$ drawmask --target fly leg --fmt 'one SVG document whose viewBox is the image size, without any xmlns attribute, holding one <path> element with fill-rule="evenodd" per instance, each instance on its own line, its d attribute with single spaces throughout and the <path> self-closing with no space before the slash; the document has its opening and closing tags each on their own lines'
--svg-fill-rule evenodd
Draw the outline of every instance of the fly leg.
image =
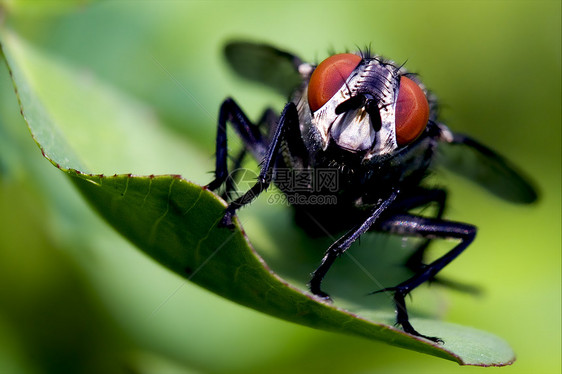
<svg viewBox="0 0 562 374">
<path fill-rule="evenodd" d="M 259 159 L 263 158 L 266 154 L 267 148 L 267 144 L 258 127 L 251 122 L 233 99 L 229 98 L 220 106 L 216 142 L 216 158 L 215 179 L 208 184 L 207 188 L 211 190 L 217 190 L 227 179 L 229 174 L 227 164 L 228 155 L 226 126 L 227 122 L 231 122 L 235 130 L 242 140 L 246 148 Z"/>
<path fill-rule="evenodd" d="M 330 298 L 328 294 L 322 291 L 321 284 L 323 279 L 336 259 L 342 255 L 351 245 L 354 241 L 371 228 L 371 227 L 396 199 L 398 195 L 398 191 L 393 191 L 390 196 L 378 204 L 369 217 L 361 224 L 349 231 L 332 244 L 325 253 L 320 265 L 313 273 L 309 285 L 310 290 L 313 294 L 325 299 L 330 300 Z"/>
<path fill-rule="evenodd" d="M 274 134 L 277 126 L 279 122 L 279 116 L 270 108 L 268 108 L 263 112 L 261 117 L 257 123 L 258 127 L 263 129 L 267 129 L 268 139 L 268 144 L 271 139 L 270 139 Z"/>
<path fill-rule="evenodd" d="M 228 227 L 233 227 L 232 218 L 238 209 L 254 200 L 260 193 L 267 189 L 271 182 L 273 177 L 273 171 L 281 143 L 282 138 L 287 131 L 298 129 L 298 115 L 296 107 L 294 103 L 290 102 L 285 107 L 279 119 L 279 123 L 275 131 L 268 148 L 256 183 L 248 191 L 238 198 L 230 203 L 225 212 L 221 225 Z"/>
<path fill-rule="evenodd" d="M 237 198 L 237 193 L 236 186 L 238 182 L 239 175 L 242 170 L 240 169 L 245 156 L 246 156 L 247 152 L 245 148 L 242 148 L 233 160 L 232 171 L 228 175 L 227 179 L 224 183 L 225 187 L 223 192 L 220 196 L 226 201 L 230 201 L 234 199 L 233 195 Z"/>
<path fill-rule="evenodd" d="M 434 218 L 441 219 L 444 213 L 447 193 L 444 189 L 427 189 L 423 188 L 418 191 L 416 195 L 408 198 L 397 204 L 398 211 L 405 211 L 432 203 L 437 204 L 437 211 Z M 416 249 L 406 262 L 406 266 L 415 273 L 427 265 L 424 264 L 425 253 L 428 247 L 431 242 L 431 238 L 426 238 Z"/>
<path fill-rule="evenodd" d="M 425 336 L 416 331 L 410 323 L 405 304 L 405 296 L 421 284 L 435 277 L 436 274 L 458 256 L 473 240 L 476 234 L 476 228 L 471 225 L 463 223 L 422 217 L 411 215 L 396 215 L 381 223 L 378 227 L 381 231 L 408 236 L 420 236 L 430 239 L 438 238 L 443 239 L 455 239 L 460 241 L 456 246 L 444 255 L 422 268 L 414 275 L 410 278 L 394 287 L 385 288 L 374 293 L 390 291 L 388 292 L 394 292 L 394 301 L 396 305 L 396 320 L 403 328 L 405 332 L 437 342 L 443 342 L 438 338 Z"/>
<path fill-rule="evenodd" d="M 240 169 L 247 152 L 246 146 L 239 151 L 239 152 L 233 160 L 232 172 L 228 173 L 228 176 L 225 182 L 225 188 L 223 194 L 220 196 L 227 201 L 231 201 L 239 196 L 238 193 L 240 191 L 235 190 L 238 179 L 240 173 L 245 171 Z M 266 109 L 257 123 L 257 127 L 263 130 L 267 137 L 264 141 L 266 145 L 270 142 L 270 137 L 273 136 L 273 133 L 278 123 L 278 117 L 271 108 Z M 259 156 L 259 159 L 264 159 L 266 147 L 262 146 Z M 242 127 L 252 127 L 250 125 Z M 253 137 L 257 139 L 257 136 Z"/>
<path fill-rule="evenodd" d="M 437 210 L 434 218 L 438 220 L 442 220 L 446 204 L 447 191 L 440 189 L 427 189 L 423 188 L 414 196 L 403 200 L 403 201 L 394 205 L 405 211 L 432 203 L 437 204 Z M 424 261 L 426 251 L 433 238 L 425 238 L 424 240 L 407 260 L 405 266 L 415 273 L 422 271 L 427 265 Z M 476 295 L 482 292 L 478 287 L 442 277 L 434 277 L 428 280 L 459 291 Z"/>
</svg>

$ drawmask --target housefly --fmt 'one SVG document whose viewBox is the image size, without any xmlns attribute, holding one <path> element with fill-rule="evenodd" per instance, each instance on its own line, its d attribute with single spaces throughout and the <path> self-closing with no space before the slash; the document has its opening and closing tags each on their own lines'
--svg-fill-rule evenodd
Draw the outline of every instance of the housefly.
<svg viewBox="0 0 562 374">
<path fill-rule="evenodd" d="M 244 42 L 232 42 L 225 47 L 226 59 L 237 73 L 251 80 L 259 81 L 290 97 L 279 117 L 269 109 L 258 123 L 252 123 L 232 98 L 227 98 L 220 107 L 216 143 L 216 162 L 215 179 L 206 187 L 215 191 L 225 184 L 226 196 L 232 185 L 227 164 L 227 123 L 230 123 L 245 145 L 235 160 L 235 169 L 247 151 L 262 164 L 256 183 L 241 195 L 231 199 L 221 222 L 223 226 L 232 227 L 236 211 L 253 200 L 273 182 L 294 206 L 296 222 L 311 234 L 345 232 L 328 249 L 310 279 L 309 288 L 314 295 L 329 300 L 329 296 L 321 287 L 323 279 L 334 262 L 364 233 L 372 231 L 426 238 L 407 262 L 414 275 L 395 286 L 379 290 L 391 293 L 396 307 L 396 321 L 407 333 L 439 343 L 440 338 L 421 335 L 409 321 L 404 297 L 424 282 L 431 280 L 473 241 L 477 230 L 474 225 L 443 219 L 447 193 L 444 189 L 427 187 L 422 182 L 442 153 L 445 165 L 474 179 L 495 194 L 515 203 L 530 203 L 538 199 L 535 189 L 508 161 L 489 148 L 467 136 L 454 133 L 437 119 L 437 101 L 415 75 L 407 72 L 403 66 L 366 51 L 332 55 L 317 65 L 306 63 L 294 55 L 267 45 Z M 429 263 L 424 263 L 424 253 L 431 239 L 452 239 L 458 242 L 451 250 Z M 414 209 L 436 203 L 437 210 L 430 216 L 413 213 Z M 330 203 L 324 203 L 320 196 L 332 196 Z"/>
</svg>

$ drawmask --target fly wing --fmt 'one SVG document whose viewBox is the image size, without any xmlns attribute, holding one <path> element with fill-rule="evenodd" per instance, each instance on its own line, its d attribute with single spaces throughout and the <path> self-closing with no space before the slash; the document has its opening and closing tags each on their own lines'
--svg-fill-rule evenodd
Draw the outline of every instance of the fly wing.
<svg viewBox="0 0 562 374">
<path fill-rule="evenodd" d="M 224 50 L 225 56 L 231 67 L 240 75 L 250 80 L 257 81 L 270 87 L 287 97 L 300 85 L 302 78 L 299 73 L 298 68 L 302 61 L 294 55 L 265 44 L 239 41 L 235 41 L 227 44 Z"/>
<path fill-rule="evenodd" d="M 471 179 L 479 184 L 492 193 L 510 202 L 524 204 L 528 204 L 537 200 L 537 191 L 530 181 L 507 160 L 491 149 L 467 136 L 459 134 L 453 134 L 453 141 L 440 143 L 438 158 L 442 164 L 453 172 Z"/>
</svg>

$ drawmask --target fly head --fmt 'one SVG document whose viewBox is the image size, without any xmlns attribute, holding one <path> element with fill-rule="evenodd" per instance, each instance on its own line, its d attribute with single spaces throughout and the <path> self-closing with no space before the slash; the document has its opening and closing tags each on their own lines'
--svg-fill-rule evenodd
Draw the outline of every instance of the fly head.
<svg viewBox="0 0 562 374">
<path fill-rule="evenodd" d="M 318 65 L 312 74 L 306 92 L 311 115 L 311 124 L 320 139 L 322 149 L 326 150 L 331 142 L 343 151 L 357 154 L 364 160 L 369 160 L 375 157 L 386 157 L 391 156 L 412 142 L 422 134 L 428 122 L 429 116 L 429 105 L 423 88 L 413 80 L 405 76 L 402 68 L 392 63 L 376 58 L 346 53 L 331 56 Z"/>
</svg>

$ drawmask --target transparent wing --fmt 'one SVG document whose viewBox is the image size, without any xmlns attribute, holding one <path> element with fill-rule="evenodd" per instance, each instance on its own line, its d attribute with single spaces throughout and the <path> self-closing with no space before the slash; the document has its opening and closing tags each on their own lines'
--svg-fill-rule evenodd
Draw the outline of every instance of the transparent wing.
<svg viewBox="0 0 562 374">
<path fill-rule="evenodd" d="M 257 81 L 270 87 L 287 97 L 300 85 L 302 79 L 298 71 L 298 67 L 302 62 L 299 58 L 287 52 L 280 50 L 268 45 L 249 42 L 238 41 L 234 41 L 227 44 L 224 50 L 225 56 L 231 67 L 240 75 L 250 80 Z"/>
<path fill-rule="evenodd" d="M 515 203 L 527 204 L 536 201 L 538 196 L 536 189 L 526 176 L 521 173 L 507 160 L 494 151 L 466 135 L 454 134 L 452 143 L 440 143 L 439 148 L 438 162 L 455 173 L 473 180 L 492 193 L 508 201 Z"/>
</svg>

